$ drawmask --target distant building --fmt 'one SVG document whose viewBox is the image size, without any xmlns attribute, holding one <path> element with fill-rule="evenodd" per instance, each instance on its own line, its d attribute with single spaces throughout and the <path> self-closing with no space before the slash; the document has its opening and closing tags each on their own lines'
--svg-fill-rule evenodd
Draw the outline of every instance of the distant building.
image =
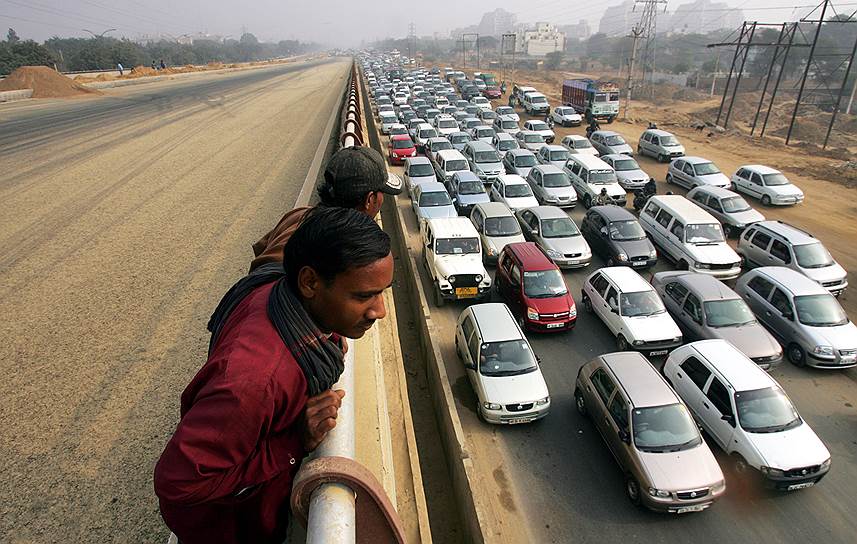
<svg viewBox="0 0 857 544">
<path fill-rule="evenodd" d="M 679 5 L 671 16 L 668 24 L 663 27 L 664 31 L 676 33 L 698 33 L 703 34 L 722 29 L 730 29 L 739 27 L 744 20 L 743 12 L 739 9 L 733 9 L 728 4 L 721 2 L 713 2 L 709 0 L 693 0 L 695 1 Z"/>
<path fill-rule="evenodd" d="M 592 34 L 590 25 L 587 20 L 582 19 L 576 24 L 562 25 L 557 28 L 564 33 L 568 42 L 579 41 L 588 39 Z"/>
<path fill-rule="evenodd" d="M 510 33 L 514 31 L 516 20 L 516 15 L 499 8 L 493 11 L 483 14 L 482 18 L 478 26 L 477 31 L 481 36 L 490 36 L 499 37 L 505 33 Z"/>
<path fill-rule="evenodd" d="M 520 25 L 516 33 L 516 48 L 517 52 L 532 56 L 540 57 L 552 52 L 565 50 L 565 33 L 559 31 L 555 25 L 545 22 L 538 22 L 533 25 Z"/>
<path fill-rule="evenodd" d="M 478 32 L 478 25 L 469 25 L 471 26 L 462 27 L 454 29 L 450 31 L 450 38 L 457 40 L 460 39 L 463 34 L 474 34 Z"/>
<path fill-rule="evenodd" d="M 642 11 L 641 7 L 634 10 L 635 0 L 624 0 L 622 3 L 610 6 L 609 5 L 600 20 L 598 28 L 599 33 L 605 34 L 609 37 L 613 37 L 626 34 L 640 21 Z"/>
</svg>

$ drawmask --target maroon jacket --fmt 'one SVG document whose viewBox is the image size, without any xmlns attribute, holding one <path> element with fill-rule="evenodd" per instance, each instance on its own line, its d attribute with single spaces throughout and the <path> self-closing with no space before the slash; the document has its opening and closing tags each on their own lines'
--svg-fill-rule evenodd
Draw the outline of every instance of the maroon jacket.
<svg viewBox="0 0 857 544">
<path fill-rule="evenodd" d="M 266 306 L 272 283 L 259 287 L 237 306 L 228 319 L 208 360 L 184 391 L 181 398 L 181 419 L 155 468 L 154 483 L 163 519 L 183 544 L 206 543 L 282 543 L 285 538 L 292 481 L 304 456 L 302 419 L 307 397 L 307 385 L 304 375 L 267 316 Z"/>
</svg>

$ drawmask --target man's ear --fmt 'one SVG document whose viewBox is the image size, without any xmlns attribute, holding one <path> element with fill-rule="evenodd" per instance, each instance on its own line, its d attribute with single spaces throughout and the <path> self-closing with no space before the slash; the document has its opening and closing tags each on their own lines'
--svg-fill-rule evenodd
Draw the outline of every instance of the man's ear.
<svg viewBox="0 0 857 544">
<path fill-rule="evenodd" d="M 321 287 L 322 280 L 321 279 L 314 269 L 308 266 L 304 266 L 298 271 L 297 285 L 300 296 L 304 299 L 313 299 Z"/>
</svg>

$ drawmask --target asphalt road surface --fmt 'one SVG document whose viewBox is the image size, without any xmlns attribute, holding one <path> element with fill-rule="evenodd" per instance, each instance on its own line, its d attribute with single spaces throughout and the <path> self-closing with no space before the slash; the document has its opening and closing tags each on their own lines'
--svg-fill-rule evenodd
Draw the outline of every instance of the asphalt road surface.
<svg viewBox="0 0 857 544">
<path fill-rule="evenodd" d="M 294 203 L 327 122 L 344 89 L 350 63 L 338 58 L 222 74 L 210 74 L 112 90 L 98 98 L 29 101 L 0 105 L 0 304 L 3 316 L 0 322 L 0 481 L 5 494 L 0 504 L 0 542 L 166 542 L 167 531 L 160 519 L 152 486 L 152 469 L 178 419 L 180 393 L 204 361 L 208 339 L 205 323 L 223 292 L 245 272 L 252 254 L 251 245 Z"/>
<path fill-rule="evenodd" d="M 574 411 L 573 391 L 578 368 L 597 355 L 617 350 L 615 340 L 596 315 L 587 314 L 580 301 L 581 284 L 590 273 L 606 264 L 596 256 L 588 268 L 563 273 L 569 288 L 578 303 L 578 321 L 574 331 L 551 334 L 527 333 L 534 350 L 542 359 L 542 370 L 552 397 L 551 413 L 542 421 L 520 426 L 495 427 L 478 421 L 475 411 L 476 398 L 454 350 L 454 326 L 464 303 L 447 303 L 443 308 L 432 307 L 432 319 L 436 323 L 447 370 L 474 464 L 479 473 L 480 492 L 488 495 L 498 513 L 498 530 L 504 542 L 694 542 L 854 542 L 857 531 L 854 502 L 857 474 L 857 369 L 834 371 L 795 368 L 786 361 L 772 372 L 831 452 L 833 461 L 831 472 L 816 487 L 786 494 L 770 492 L 733 476 L 721 451 L 712 446 L 727 478 L 726 496 L 705 512 L 675 516 L 651 513 L 633 506 L 625 496 L 623 475 L 594 426 Z M 406 194 L 397 201 L 407 220 L 412 251 L 426 277 L 416 223 Z M 641 166 L 660 181 L 659 192 L 686 193 L 683 189 L 663 185 L 666 166 L 641 157 Z M 580 225 L 585 211 L 581 204 L 568 214 Z M 583 128 L 557 129 L 557 140 L 567 133 L 583 134 Z M 673 269 L 663 257 L 654 270 L 642 273 Z M 786 208 L 767 215 L 787 218 L 792 210 Z M 813 203 L 817 195 L 810 191 L 806 202 Z M 432 300 L 432 287 L 425 282 L 426 292 Z M 661 367 L 664 356 L 651 361 Z"/>
</svg>

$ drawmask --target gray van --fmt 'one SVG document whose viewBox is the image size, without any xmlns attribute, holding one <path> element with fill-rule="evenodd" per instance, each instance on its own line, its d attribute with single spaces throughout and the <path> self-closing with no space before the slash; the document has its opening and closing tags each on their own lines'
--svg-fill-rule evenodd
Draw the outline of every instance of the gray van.
<svg viewBox="0 0 857 544">
<path fill-rule="evenodd" d="M 736 237 L 749 225 L 765 220 L 764 216 L 759 212 L 751 207 L 741 195 L 720 187 L 700 185 L 690 190 L 687 195 L 689 199 L 715 217 L 722 224 L 726 237 Z"/>
<path fill-rule="evenodd" d="M 685 149 L 673 134 L 659 129 L 648 129 L 642 133 L 638 142 L 638 146 L 637 150 L 639 155 L 648 155 L 658 160 L 658 162 L 669 162 L 672 158 L 680 157 L 685 155 Z"/>
</svg>

